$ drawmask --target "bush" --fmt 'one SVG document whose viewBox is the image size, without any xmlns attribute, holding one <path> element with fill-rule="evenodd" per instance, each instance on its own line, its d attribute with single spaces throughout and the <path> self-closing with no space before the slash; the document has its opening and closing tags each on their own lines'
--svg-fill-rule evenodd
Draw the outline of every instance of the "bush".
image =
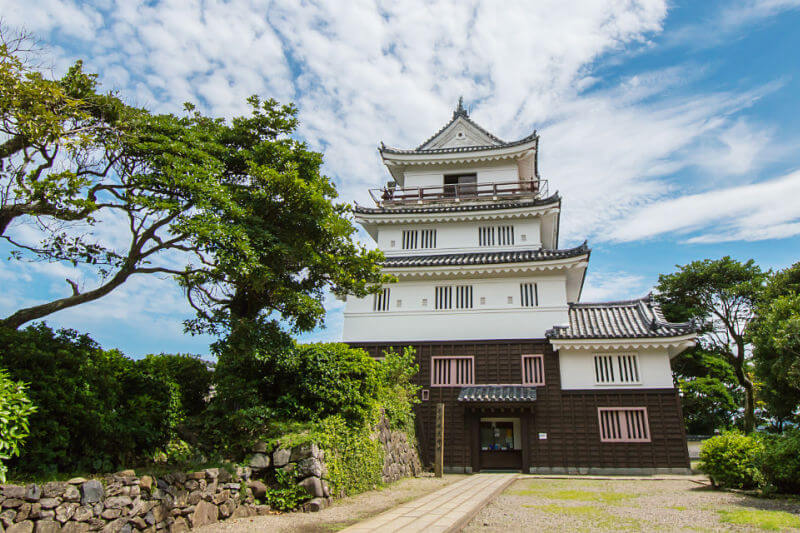
<svg viewBox="0 0 800 533">
<path fill-rule="evenodd" d="M 28 417 L 37 410 L 33 405 L 25 393 L 25 384 L 11 380 L 7 371 L 0 369 L 0 483 L 5 483 L 7 468 L 5 462 L 11 458 L 19 455 L 22 443 L 29 434 Z"/>
<path fill-rule="evenodd" d="M 421 388 L 413 383 L 413 378 L 419 372 L 419 367 L 415 360 L 415 350 L 411 347 L 407 347 L 399 354 L 392 350 L 385 352 L 385 359 L 378 364 L 380 386 L 377 401 L 384 412 L 392 428 L 406 433 L 413 437 L 415 432 L 413 412 L 413 406 L 419 402 L 418 392 Z"/>
<path fill-rule="evenodd" d="M 757 484 L 758 471 L 757 462 L 759 455 L 763 449 L 763 444 L 756 437 L 745 435 L 737 431 L 729 431 L 705 441 L 700 450 L 700 470 L 709 476 L 713 485 L 721 487 L 747 489 L 754 488 Z"/>
<path fill-rule="evenodd" d="M 763 442 L 764 446 L 758 457 L 758 462 L 761 484 L 765 491 L 775 490 L 785 493 L 800 493 L 800 429 L 793 429 L 778 435 L 765 437 Z"/>
<path fill-rule="evenodd" d="M 294 474 L 278 469 L 275 473 L 277 487 L 272 487 L 268 489 L 266 496 L 266 503 L 273 509 L 286 512 L 294 509 L 308 497 L 308 493 L 304 487 L 298 485 L 296 480 Z"/>
<path fill-rule="evenodd" d="M 28 395 L 37 407 L 37 412 L 30 417 L 30 437 L 20 456 L 10 464 L 19 472 L 36 473 L 87 471 L 107 471 L 123 465 L 129 465 L 136 458 L 150 455 L 167 444 L 180 417 L 180 391 L 175 383 L 154 377 L 116 350 L 103 350 L 89 337 L 70 330 L 54 331 L 42 323 L 20 330 L 0 329 L 0 366 L 7 368 L 12 379 L 29 381 Z"/>
<path fill-rule="evenodd" d="M 187 354 L 163 354 L 149 355 L 136 362 L 143 372 L 165 382 L 174 382 L 179 389 L 181 409 L 186 416 L 194 416 L 202 413 L 206 406 L 206 401 L 211 388 L 213 373 L 206 361 L 202 360 L 199 356 Z"/>
</svg>

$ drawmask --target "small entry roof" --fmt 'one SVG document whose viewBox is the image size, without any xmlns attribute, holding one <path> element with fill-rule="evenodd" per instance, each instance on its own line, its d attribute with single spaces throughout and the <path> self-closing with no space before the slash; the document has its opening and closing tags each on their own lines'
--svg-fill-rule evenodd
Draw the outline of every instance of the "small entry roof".
<svg viewBox="0 0 800 533">
<path fill-rule="evenodd" d="M 532 386 L 510 385 L 481 385 L 477 386 L 472 386 L 462 387 L 458 399 L 459 402 L 531 402 L 536 400 L 536 388 Z"/>
</svg>

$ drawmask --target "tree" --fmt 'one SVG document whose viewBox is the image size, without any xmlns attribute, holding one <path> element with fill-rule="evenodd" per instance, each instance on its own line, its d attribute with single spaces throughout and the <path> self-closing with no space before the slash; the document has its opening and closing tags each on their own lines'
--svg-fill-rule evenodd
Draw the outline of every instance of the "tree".
<svg viewBox="0 0 800 533">
<path fill-rule="evenodd" d="M 742 263 L 727 256 L 717 260 L 695 261 L 687 265 L 678 266 L 678 272 L 659 276 L 658 297 L 668 318 L 677 321 L 696 320 L 701 327 L 700 345 L 707 351 L 724 355 L 732 367 L 738 383 L 744 391 L 744 430 L 751 433 L 755 426 L 755 392 L 749 365 L 749 347 L 745 336 L 747 328 L 754 316 L 754 308 L 767 275 L 752 260 Z"/>
<path fill-rule="evenodd" d="M 696 347 L 672 359 L 671 364 L 675 382 L 681 392 L 683 413 L 687 434 L 712 434 L 714 430 L 730 427 L 737 407 L 741 402 L 741 394 L 734 370 L 724 354 L 709 352 L 700 347 Z"/>
<path fill-rule="evenodd" d="M 319 172 L 323 157 L 292 138 L 297 123 L 295 107 L 249 98 L 252 114 L 229 121 L 203 116 L 187 104 L 187 116 L 157 115 L 123 105 L 114 95 L 99 95 L 95 75 L 83 73 L 78 63 L 62 80 L 49 81 L 24 62 L 25 50 L 20 46 L 2 48 L 3 81 L 2 120 L 6 125 L 1 174 L 3 217 L 9 220 L 0 236 L 15 247 L 14 256 L 20 259 L 68 263 L 81 266 L 98 280 L 96 287 L 84 291 L 71 279 L 72 295 L 18 310 L 0 321 L 0 326 L 14 328 L 57 311 L 101 298 L 138 274 L 167 274 L 178 279 L 199 316 L 188 325 L 194 331 L 224 331 L 237 316 L 252 324 L 289 324 L 294 330 L 310 330 L 324 319 L 323 299 L 327 291 L 365 295 L 387 279 L 380 275 L 380 253 L 357 244 L 348 206 L 334 202 L 336 191 L 333 183 Z M 128 235 L 128 244 L 119 245 L 93 236 L 93 226 L 114 224 Z M 8 230 L 12 223 L 35 225 L 43 237 L 40 243 L 21 242 Z M 65 154 L 56 171 L 52 171 L 58 153 Z M 31 132 L 46 131 L 35 139 Z"/>
<path fill-rule="evenodd" d="M 753 352 L 756 374 L 763 384 L 760 391 L 760 395 L 767 405 L 769 413 L 778 420 L 780 428 L 784 420 L 792 419 L 800 407 L 800 262 L 790 267 L 776 273 L 771 277 L 756 308 L 756 318 L 751 325 L 749 332 L 754 348 Z"/>
</svg>

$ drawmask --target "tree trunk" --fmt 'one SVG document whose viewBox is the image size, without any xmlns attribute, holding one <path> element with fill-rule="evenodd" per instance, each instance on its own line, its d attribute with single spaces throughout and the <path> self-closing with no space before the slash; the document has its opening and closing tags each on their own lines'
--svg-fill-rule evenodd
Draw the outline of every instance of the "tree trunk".
<svg viewBox="0 0 800 533">
<path fill-rule="evenodd" d="M 745 372 L 745 350 L 743 341 L 737 338 L 737 354 L 733 359 L 733 365 L 737 379 L 745 391 L 745 395 L 743 428 L 746 434 L 752 433 L 755 427 L 755 415 L 754 410 L 755 406 L 754 389 L 754 385 Z"/>
</svg>

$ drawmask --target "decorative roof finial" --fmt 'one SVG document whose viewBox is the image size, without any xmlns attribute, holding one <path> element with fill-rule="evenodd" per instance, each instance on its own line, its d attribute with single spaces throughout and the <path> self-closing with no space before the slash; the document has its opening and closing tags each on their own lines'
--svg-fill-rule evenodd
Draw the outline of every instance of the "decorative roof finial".
<svg viewBox="0 0 800 533">
<path fill-rule="evenodd" d="M 458 105 L 456 110 L 454 111 L 453 118 L 457 118 L 455 117 L 460 116 L 468 117 L 468 113 L 466 109 L 464 108 L 463 103 L 463 96 L 460 96 L 458 101 Z"/>
</svg>

